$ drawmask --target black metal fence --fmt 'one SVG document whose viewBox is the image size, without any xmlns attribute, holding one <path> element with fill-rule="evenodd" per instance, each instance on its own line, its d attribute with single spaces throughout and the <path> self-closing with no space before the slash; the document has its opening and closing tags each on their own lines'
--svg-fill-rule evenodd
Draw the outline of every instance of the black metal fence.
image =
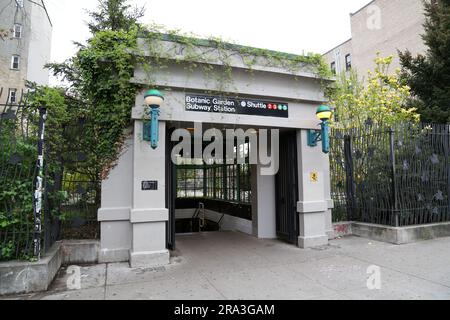
<svg viewBox="0 0 450 320">
<path fill-rule="evenodd" d="M 97 212 L 100 202 L 100 191 L 98 179 L 93 179 L 87 158 L 81 151 L 84 147 L 85 123 L 81 119 L 77 123 L 64 125 L 63 136 L 64 145 L 53 146 L 45 141 L 50 139 L 48 135 L 51 128 L 45 131 L 46 110 L 45 106 L 33 106 L 28 99 L 33 93 L 9 94 L 2 99 L 3 91 L 0 87 L 0 101 L 4 101 L 0 106 L 0 261 L 9 260 L 37 260 L 59 239 L 95 239 L 100 237 L 99 224 L 97 220 Z"/>
<path fill-rule="evenodd" d="M 63 168 L 63 176 L 61 189 L 63 190 L 65 200 L 61 206 L 62 229 L 61 232 L 63 239 L 96 239 L 100 238 L 99 224 L 97 220 L 97 211 L 100 205 L 100 181 L 98 181 L 96 171 L 92 165 L 94 161 L 86 155 L 85 150 L 90 148 L 86 144 L 92 140 L 86 139 L 86 135 L 93 131 L 88 128 L 89 124 L 84 118 L 80 118 L 72 123 L 64 125 L 64 136 L 67 143 L 65 150 L 62 156 Z"/>
<path fill-rule="evenodd" d="M 44 139 L 45 108 L 35 109 L 27 105 L 26 95 L 22 93 L 18 96 L 10 92 L 4 99 L 5 103 L 0 104 L 0 247 L 0 260 L 25 259 L 39 259 L 42 253 L 53 245 L 59 235 L 58 225 L 52 217 L 46 190 L 46 175 Z M 0 89 L 0 100 L 4 91 Z"/>
<path fill-rule="evenodd" d="M 346 130 L 332 130 L 331 147 L 332 197 L 335 202 L 334 221 L 355 221 L 394 226 L 405 226 L 450 221 L 450 125 L 402 123 L 392 128 L 371 125 L 369 122 L 365 128 Z"/>
<path fill-rule="evenodd" d="M 65 172 L 63 183 L 63 188 L 65 195 L 65 200 L 61 207 L 61 215 L 62 219 L 61 232 L 62 239 L 100 239 L 99 223 L 97 219 L 97 213 L 99 206 L 98 190 L 97 181 L 92 181 L 81 175 L 75 173 Z"/>
</svg>

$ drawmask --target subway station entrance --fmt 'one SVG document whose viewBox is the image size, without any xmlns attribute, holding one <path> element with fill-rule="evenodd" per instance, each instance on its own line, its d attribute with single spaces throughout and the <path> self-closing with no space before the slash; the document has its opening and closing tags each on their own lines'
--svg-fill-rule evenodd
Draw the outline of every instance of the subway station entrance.
<svg viewBox="0 0 450 320">
<path fill-rule="evenodd" d="M 167 192 L 167 208 L 169 208 L 169 220 L 167 224 L 167 248 L 175 251 L 177 236 L 203 232 L 234 231 L 253 236 L 258 235 L 257 224 L 258 217 L 257 202 L 252 195 L 257 193 L 257 166 L 251 163 L 250 156 L 252 145 L 249 137 L 239 142 L 236 137 L 232 143 L 234 159 L 226 158 L 227 141 L 224 137 L 223 148 L 224 159 L 218 161 L 208 160 L 204 158 L 196 157 L 194 148 L 195 138 L 192 139 L 190 151 L 181 152 L 173 156 L 171 152 L 177 143 L 172 141 L 172 133 L 177 129 L 168 123 L 166 142 L 167 158 L 166 179 L 168 183 Z M 276 201 L 274 215 L 267 219 L 272 220 L 278 239 L 297 245 L 299 234 L 299 224 L 297 212 L 298 192 L 297 154 L 295 130 L 281 133 L 280 157 L 278 161 L 279 170 L 275 177 L 274 184 L 275 195 L 270 194 L 268 198 L 272 197 Z M 185 124 L 183 129 L 190 131 L 194 135 L 193 124 Z M 226 137 L 226 127 L 221 125 L 222 136 Z M 202 142 L 202 155 L 209 144 Z M 258 134 L 258 130 L 251 129 L 247 132 Z M 206 124 L 205 128 L 216 126 Z M 244 131 L 249 128 L 238 128 Z M 176 162 L 171 158 L 175 156 Z"/>
<path fill-rule="evenodd" d="M 326 245 L 332 232 L 329 158 L 318 145 L 311 143 L 311 136 L 317 138 L 321 128 L 315 112 L 325 101 L 321 78 L 317 72 L 315 59 L 279 53 L 277 62 L 256 50 L 242 52 L 242 47 L 231 45 L 219 49 L 214 42 L 200 41 L 187 50 L 185 43 L 176 38 L 163 36 L 158 50 L 147 50 L 148 42 L 139 40 L 144 58 L 154 62 L 155 55 L 167 64 L 164 71 L 157 69 L 151 71 L 138 63 L 135 68 L 133 81 L 139 88 L 131 114 L 132 122 L 121 155 L 116 164 L 102 184 L 102 203 L 97 215 L 101 225 L 101 239 L 100 262 L 116 262 L 129 261 L 131 267 L 145 268 L 169 264 L 171 251 L 177 248 L 177 235 L 225 230 L 237 231 L 260 239 L 279 239 L 302 248 Z M 217 138 L 206 137 L 210 129 L 221 132 L 222 149 L 230 145 L 222 154 L 211 154 L 210 146 Z M 247 140 L 231 138 L 225 134 L 229 129 L 246 131 L 251 137 Z M 188 148 L 176 149 L 184 139 L 191 142 Z M 171 137 L 181 129 L 183 133 L 173 143 Z M 202 153 L 209 153 L 214 161 L 205 160 Z M 257 154 L 255 159 L 253 151 L 267 151 Z M 200 123 L 203 128 L 195 130 Z M 271 137 L 276 130 L 277 137 Z"/>
</svg>

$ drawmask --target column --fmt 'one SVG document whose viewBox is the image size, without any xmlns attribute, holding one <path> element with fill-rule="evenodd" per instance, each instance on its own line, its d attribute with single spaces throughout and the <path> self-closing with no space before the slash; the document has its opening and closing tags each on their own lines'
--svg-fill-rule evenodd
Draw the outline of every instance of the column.
<svg viewBox="0 0 450 320">
<path fill-rule="evenodd" d="M 129 254 L 132 244 L 132 226 L 130 222 L 130 213 L 132 206 L 132 191 L 133 180 L 132 176 L 133 158 L 133 147 L 134 139 L 130 128 L 130 135 L 126 140 L 116 166 L 111 170 L 107 178 L 102 183 L 101 207 L 98 211 L 98 220 L 101 225 L 101 247 L 99 255 L 99 263 L 125 262 L 129 262 Z"/>
<path fill-rule="evenodd" d="M 262 175 L 261 170 L 263 166 L 261 164 L 252 165 L 252 208 L 253 232 L 255 236 L 261 239 L 277 239 L 276 220 L 276 179 L 275 175 Z M 272 151 L 271 141 L 269 137 L 267 148 L 267 151 L 270 155 Z M 263 147 L 259 145 L 258 152 Z M 259 144 L 261 143 L 261 139 L 259 135 Z M 261 156 L 258 153 L 258 158 Z"/>
<path fill-rule="evenodd" d="M 275 176 L 267 176 L 261 175 L 261 165 L 254 165 L 252 168 L 252 178 L 253 182 L 252 193 L 252 210 L 254 234 L 261 239 L 277 239 L 276 224 L 276 201 Z"/>
<path fill-rule="evenodd" d="M 328 244 L 327 226 L 328 208 L 328 204 L 325 193 L 325 187 L 329 178 L 329 168 L 328 155 L 323 154 L 320 146 L 312 148 L 307 145 L 307 130 L 302 130 L 297 132 L 298 154 L 299 193 L 299 200 L 297 208 L 299 215 L 300 228 L 299 247 L 306 248 L 320 246 Z"/>
<path fill-rule="evenodd" d="M 132 268 L 147 268 L 169 264 L 169 252 L 166 248 L 166 223 L 169 217 L 168 209 L 166 207 L 166 184 L 165 180 L 166 160 L 165 140 L 166 136 L 165 132 L 166 126 L 165 122 L 159 121 L 159 147 L 155 150 L 152 149 L 149 142 L 143 140 L 143 124 L 142 120 L 135 120 L 134 137 L 133 174 L 133 206 L 130 215 L 130 221 L 132 225 L 132 248 L 130 251 L 130 264 Z M 146 190 L 149 184 L 153 184 L 152 190 Z"/>
</svg>

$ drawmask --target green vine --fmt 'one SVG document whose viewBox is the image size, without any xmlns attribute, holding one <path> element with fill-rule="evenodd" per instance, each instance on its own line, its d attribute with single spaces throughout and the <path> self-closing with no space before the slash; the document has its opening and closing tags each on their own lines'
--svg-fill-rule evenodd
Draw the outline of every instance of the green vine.
<svg viewBox="0 0 450 320">
<path fill-rule="evenodd" d="M 116 164 L 118 158 L 122 151 L 123 142 L 129 134 L 127 130 L 131 124 L 131 111 L 135 103 L 136 92 L 140 89 L 138 85 L 131 82 L 136 65 L 141 66 L 147 75 L 146 86 L 154 86 L 161 77 L 170 78 L 170 66 L 174 64 L 182 66 L 189 77 L 199 70 L 203 73 L 204 77 L 210 88 L 207 92 L 229 93 L 238 91 L 233 82 L 235 64 L 241 64 L 252 76 L 256 67 L 281 68 L 294 74 L 303 71 L 313 74 L 319 79 L 329 76 L 326 65 L 320 55 L 312 54 L 301 56 L 237 45 L 217 38 L 199 39 L 193 35 L 183 34 L 175 30 L 168 30 L 156 25 L 145 27 L 137 24 L 134 28 L 123 30 L 103 30 L 94 33 L 86 46 L 81 46 L 76 56 L 65 63 L 49 65 L 55 75 L 62 75 L 71 83 L 75 98 L 80 106 L 75 110 L 88 121 L 86 140 L 81 142 L 87 158 L 85 171 L 99 181 L 107 177 L 110 171 Z"/>
<path fill-rule="evenodd" d="M 139 37 L 144 40 L 146 55 L 151 57 L 151 62 L 141 58 L 140 62 L 149 77 L 151 84 L 157 81 L 151 76 L 155 71 L 167 69 L 170 62 L 184 65 L 185 70 L 191 74 L 200 67 L 206 79 L 214 79 L 216 84 L 215 92 L 222 92 L 233 91 L 233 67 L 237 61 L 241 61 L 243 65 L 252 76 L 256 66 L 271 68 L 279 68 L 294 74 L 303 71 L 311 73 L 319 79 L 326 79 L 332 76 L 328 67 L 321 56 L 317 54 L 297 55 L 238 45 L 230 42 L 226 42 L 219 38 L 200 39 L 194 35 L 181 33 L 175 30 L 166 30 L 159 26 L 152 26 L 140 32 Z M 217 72 L 213 65 L 220 65 L 221 72 Z"/>
</svg>

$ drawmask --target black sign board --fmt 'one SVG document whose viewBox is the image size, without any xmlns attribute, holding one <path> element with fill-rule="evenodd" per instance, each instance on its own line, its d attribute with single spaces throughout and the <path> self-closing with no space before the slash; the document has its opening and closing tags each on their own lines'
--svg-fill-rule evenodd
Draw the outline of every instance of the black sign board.
<svg viewBox="0 0 450 320">
<path fill-rule="evenodd" d="M 158 181 L 143 181 L 142 184 L 142 190 L 145 191 L 154 191 L 158 190 Z"/>
<path fill-rule="evenodd" d="M 271 117 L 288 118 L 289 116 L 289 105 L 286 103 L 267 101 L 263 101 L 248 99 L 233 99 L 224 97 L 214 96 L 186 95 L 185 104 L 185 111 L 216 113 L 250 115 Z"/>
</svg>

